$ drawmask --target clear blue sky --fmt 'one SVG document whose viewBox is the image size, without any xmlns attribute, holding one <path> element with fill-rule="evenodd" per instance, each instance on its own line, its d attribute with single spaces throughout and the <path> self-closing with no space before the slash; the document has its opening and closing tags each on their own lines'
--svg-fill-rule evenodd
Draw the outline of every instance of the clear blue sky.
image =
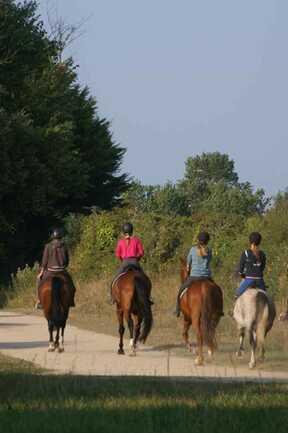
<svg viewBox="0 0 288 433">
<path fill-rule="evenodd" d="M 112 0 L 39 0 L 41 14 L 46 21 L 47 6 L 56 8 L 58 14 L 68 23 L 73 24 L 87 18 L 83 28 L 84 33 L 68 51 L 80 66 L 79 71 L 81 83 L 88 85 L 98 102 L 99 114 L 111 120 L 115 140 L 128 149 L 122 169 L 145 183 L 163 183 L 168 179 L 175 181 L 183 176 L 185 159 L 189 156 L 203 152 L 221 151 L 228 154 L 235 160 L 236 168 L 242 182 L 247 180 L 257 187 L 264 187 L 269 194 L 288 187 L 287 165 L 288 155 L 288 58 L 287 54 L 288 38 L 288 0 L 280 0 Z"/>
</svg>

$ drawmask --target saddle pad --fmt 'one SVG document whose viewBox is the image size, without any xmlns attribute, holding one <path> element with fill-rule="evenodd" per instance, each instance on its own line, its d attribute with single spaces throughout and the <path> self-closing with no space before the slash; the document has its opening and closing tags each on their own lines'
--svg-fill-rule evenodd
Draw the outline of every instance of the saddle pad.
<svg viewBox="0 0 288 433">
<path fill-rule="evenodd" d="M 121 276 L 125 275 L 128 271 L 124 271 L 126 272 L 123 272 L 115 277 L 111 284 L 111 287 L 115 286 L 114 285 L 118 280 Z"/>
</svg>

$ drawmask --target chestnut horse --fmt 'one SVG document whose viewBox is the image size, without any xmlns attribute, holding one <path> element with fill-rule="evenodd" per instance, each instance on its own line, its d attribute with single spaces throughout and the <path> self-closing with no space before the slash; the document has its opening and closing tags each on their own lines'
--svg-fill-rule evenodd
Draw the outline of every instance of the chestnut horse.
<svg viewBox="0 0 288 433">
<path fill-rule="evenodd" d="M 71 292 L 69 282 L 62 273 L 58 273 L 54 275 L 50 276 L 41 282 L 38 291 L 39 295 L 39 299 L 43 308 L 44 315 L 48 323 L 49 337 L 49 346 L 48 350 L 49 352 L 57 350 L 60 353 L 64 351 L 64 332 L 69 312 L 69 308 L 71 304 Z M 61 343 L 59 343 L 59 338 L 60 328 L 61 330 Z M 54 341 L 53 334 L 54 329 L 56 332 L 56 336 Z"/>
<path fill-rule="evenodd" d="M 119 322 L 119 333 L 120 337 L 118 354 L 124 354 L 123 344 L 124 326 L 124 317 L 126 319 L 130 334 L 131 357 L 136 355 L 137 341 L 145 342 L 152 328 L 153 321 L 150 298 L 151 287 L 151 283 L 148 277 L 142 272 L 140 270 L 131 268 L 119 276 L 112 284 L 112 297 L 116 302 L 118 322 Z"/>
<path fill-rule="evenodd" d="M 188 288 L 184 290 L 180 300 L 180 308 L 183 314 L 184 318 L 183 338 L 187 348 L 191 351 L 192 347 L 188 339 L 188 334 L 191 324 L 195 332 L 197 340 L 197 356 L 195 360 L 195 365 L 203 365 L 204 361 L 203 352 L 203 345 L 207 344 L 209 355 L 212 355 L 217 346 L 215 335 L 216 328 L 223 313 L 223 296 L 222 289 L 210 279 L 200 279 L 192 281 Z M 186 265 L 186 261 L 182 258 L 181 263 L 181 278 L 182 284 L 187 279 L 188 273 Z"/>
</svg>

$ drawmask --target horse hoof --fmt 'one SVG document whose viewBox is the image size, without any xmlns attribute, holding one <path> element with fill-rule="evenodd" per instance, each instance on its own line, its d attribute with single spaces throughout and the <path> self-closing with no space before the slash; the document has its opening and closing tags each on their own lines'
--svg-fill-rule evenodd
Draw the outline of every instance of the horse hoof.
<svg viewBox="0 0 288 433">
<path fill-rule="evenodd" d="M 203 359 L 197 358 L 196 358 L 194 362 L 195 365 L 198 366 L 203 366 L 204 364 Z"/>
<path fill-rule="evenodd" d="M 54 346 L 49 346 L 48 351 L 49 352 L 54 352 L 55 351 L 55 347 Z"/>
<path fill-rule="evenodd" d="M 125 355 L 125 353 L 123 349 L 118 349 L 118 353 L 117 351 L 118 355 Z"/>
<path fill-rule="evenodd" d="M 136 351 L 132 351 L 129 355 L 131 357 L 135 357 L 136 355 Z"/>
<path fill-rule="evenodd" d="M 64 347 L 63 346 L 59 346 L 57 349 L 58 353 L 60 353 L 64 352 Z"/>
<path fill-rule="evenodd" d="M 130 348 L 134 347 L 133 346 L 133 339 L 130 339 L 129 344 Z"/>
<path fill-rule="evenodd" d="M 249 365 L 249 369 L 255 369 L 253 368 L 257 365 L 256 364 L 255 362 L 250 362 Z"/>
<path fill-rule="evenodd" d="M 208 356 L 211 358 L 213 355 L 213 351 L 210 349 L 208 349 Z"/>
</svg>

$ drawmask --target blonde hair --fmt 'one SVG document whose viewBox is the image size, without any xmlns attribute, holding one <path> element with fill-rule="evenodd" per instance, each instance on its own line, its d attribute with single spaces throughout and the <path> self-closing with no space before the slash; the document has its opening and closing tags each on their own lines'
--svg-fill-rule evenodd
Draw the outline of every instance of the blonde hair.
<svg viewBox="0 0 288 433">
<path fill-rule="evenodd" d="M 208 250 L 209 252 L 208 246 L 198 241 L 196 247 L 197 251 L 197 255 L 203 257 L 208 255 Z"/>
</svg>

